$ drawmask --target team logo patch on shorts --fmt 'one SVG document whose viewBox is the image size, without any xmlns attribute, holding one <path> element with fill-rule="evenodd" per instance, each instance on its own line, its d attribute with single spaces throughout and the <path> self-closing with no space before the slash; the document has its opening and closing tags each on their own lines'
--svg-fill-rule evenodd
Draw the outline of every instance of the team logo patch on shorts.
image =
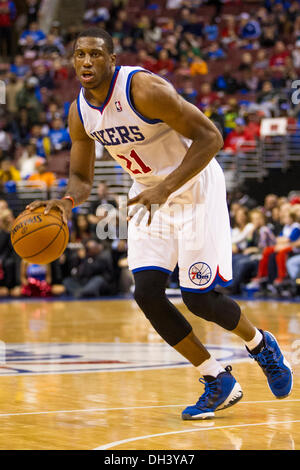
<svg viewBox="0 0 300 470">
<path fill-rule="evenodd" d="M 210 282 L 212 275 L 211 269 L 208 264 L 207 264 L 203 262 L 197 262 L 192 265 L 189 269 L 189 277 L 190 279 L 195 285 L 200 286 L 204 286 Z"/>
</svg>

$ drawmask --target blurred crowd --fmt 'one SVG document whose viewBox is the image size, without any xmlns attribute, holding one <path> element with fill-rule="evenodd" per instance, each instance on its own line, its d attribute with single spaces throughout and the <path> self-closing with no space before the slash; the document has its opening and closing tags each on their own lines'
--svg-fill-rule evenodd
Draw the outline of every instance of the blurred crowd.
<svg viewBox="0 0 300 470">
<path fill-rule="evenodd" d="M 12 248 L 10 240 L 10 230 L 14 221 L 14 217 L 5 200 L 0 200 L 0 296 L 43 296 L 64 295 L 80 298 L 108 296 L 129 292 L 133 282 L 127 263 L 127 242 L 118 230 L 121 214 L 118 198 L 110 192 L 105 181 L 98 184 L 97 199 L 90 204 L 87 214 L 82 213 L 79 208 L 73 211 L 73 217 L 69 224 L 70 241 L 64 254 L 49 266 L 31 264 L 19 259 Z M 292 192 L 286 197 L 279 197 L 274 194 L 267 194 L 263 206 L 259 206 L 256 201 L 240 190 L 229 193 L 228 204 L 232 229 L 233 283 L 223 290 L 232 295 L 246 295 L 250 292 L 260 295 L 269 295 L 279 297 L 293 297 L 299 294 L 300 280 L 300 192 Z M 179 288 L 177 267 L 169 280 L 169 288 Z M 104 234 L 109 236 L 101 237 L 100 231 Z"/>
<path fill-rule="evenodd" d="M 127 267 L 126 240 L 115 238 L 109 242 L 100 240 L 96 235 L 96 225 L 118 209 L 117 196 L 109 193 L 106 182 L 99 183 L 97 200 L 92 202 L 86 212 L 74 211 L 70 227 L 71 238 L 67 251 L 59 260 L 47 267 L 29 265 L 16 259 L 9 241 L 9 230 L 17 213 L 16 203 L 20 183 L 49 190 L 56 187 L 64 188 L 65 180 L 54 168 L 60 154 L 66 155 L 71 145 L 67 123 L 68 109 L 78 87 L 71 64 L 73 41 L 80 30 L 91 25 L 103 27 L 111 33 L 120 64 L 143 66 L 172 82 L 181 95 L 201 109 L 219 128 L 223 134 L 225 152 L 234 154 L 240 146 L 259 139 L 261 119 L 265 117 L 286 117 L 291 129 L 300 128 L 300 108 L 291 98 L 293 81 L 297 79 L 300 71 L 300 0 L 263 0 L 259 2 L 232 0 L 137 0 L 87 1 L 83 24 L 63 28 L 58 21 L 53 22 L 48 33 L 41 29 L 39 19 L 40 0 L 25 0 L 26 13 L 19 14 L 14 1 L 0 0 L 0 79 L 6 84 L 6 104 L 0 106 L 0 295 L 70 295 L 79 297 L 114 294 L 128 291 L 132 281 Z M 263 208 L 244 195 L 240 197 L 236 193 L 229 196 L 229 207 L 232 219 L 234 284 L 229 288 L 232 294 L 241 294 L 245 288 L 260 291 L 276 288 L 276 295 L 286 291 L 293 292 L 299 273 L 299 204 L 292 199 L 268 195 Z M 226 4 L 237 6 L 237 14 L 226 14 Z M 172 287 L 178 287 L 176 271 L 169 282 Z"/>
</svg>

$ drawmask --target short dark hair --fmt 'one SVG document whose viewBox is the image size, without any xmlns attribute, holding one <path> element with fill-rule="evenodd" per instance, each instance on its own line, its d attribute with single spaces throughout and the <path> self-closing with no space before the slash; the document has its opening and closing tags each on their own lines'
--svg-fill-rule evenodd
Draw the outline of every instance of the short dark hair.
<svg viewBox="0 0 300 470">
<path fill-rule="evenodd" d="M 114 52 L 114 46 L 112 38 L 110 34 L 105 30 L 101 28 L 97 27 L 90 27 L 90 28 L 83 30 L 77 37 L 74 44 L 74 49 L 72 50 L 75 50 L 76 43 L 79 38 L 88 37 L 100 38 L 104 40 L 107 50 L 109 54 L 113 54 Z"/>
</svg>

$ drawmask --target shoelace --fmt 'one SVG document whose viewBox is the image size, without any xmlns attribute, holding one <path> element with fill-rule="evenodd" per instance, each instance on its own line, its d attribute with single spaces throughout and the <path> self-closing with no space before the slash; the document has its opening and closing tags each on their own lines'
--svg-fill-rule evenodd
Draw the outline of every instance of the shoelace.
<svg viewBox="0 0 300 470">
<path fill-rule="evenodd" d="M 272 380 L 278 377 L 282 374 L 282 367 L 279 366 L 277 362 L 275 362 L 273 352 L 267 349 L 264 351 L 262 351 L 255 356 L 251 356 L 251 354 L 248 355 L 253 358 L 261 364 L 266 370 L 270 375 Z"/>
<path fill-rule="evenodd" d="M 210 398 L 210 395 L 217 391 L 218 381 L 217 379 L 214 380 L 210 382 L 204 381 L 206 380 L 201 378 L 200 377 L 199 382 L 205 385 L 205 390 L 203 394 L 201 396 L 196 404 L 196 406 L 200 407 L 207 404 L 207 399 Z"/>
</svg>

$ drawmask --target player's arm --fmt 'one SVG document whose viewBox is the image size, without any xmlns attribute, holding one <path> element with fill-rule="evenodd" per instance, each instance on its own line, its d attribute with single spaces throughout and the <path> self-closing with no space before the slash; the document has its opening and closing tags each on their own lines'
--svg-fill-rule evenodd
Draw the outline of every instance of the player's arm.
<svg viewBox="0 0 300 470">
<path fill-rule="evenodd" d="M 92 187 L 94 174 L 95 148 L 94 141 L 87 135 L 78 114 L 77 105 L 75 100 L 70 107 L 69 116 L 69 130 L 72 143 L 70 154 L 70 167 L 68 184 L 66 191 L 66 195 L 71 196 L 76 206 L 82 203 L 88 198 Z M 51 208 L 56 207 L 61 211 L 65 224 L 71 216 L 72 204 L 72 199 L 54 199 L 47 201 L 35 201 L 26 208 L 32 210 L 40 206 L 45 206 L 45 213 L 49 212 Z"/>
<path fill-rule="evenodd" d="M 195 106 L 183 99 L 169 83 L 159 77 L 145 73 L 138 73 L 133 77 L 131 91 L 134 104 L 137 110 L 144 116 L 150 119 L 160 119 L 180 134 L 192 140 L 193 142 L 186 154 L 182 162 L 163 182 L 164 188 L 170 195 L 198 173 L 202 171 L 223 146 L 223 139 L 217 127 Z"/>
</svg>

